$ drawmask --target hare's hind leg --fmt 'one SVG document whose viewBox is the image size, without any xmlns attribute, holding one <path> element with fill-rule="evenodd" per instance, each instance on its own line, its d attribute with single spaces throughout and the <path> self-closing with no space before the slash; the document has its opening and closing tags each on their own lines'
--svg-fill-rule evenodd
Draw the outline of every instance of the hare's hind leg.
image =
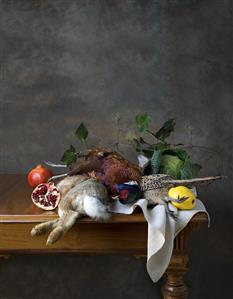
<svg viewBox="0 0 233 299">
<path fill-rule="evenodd" d="M 78 217 L 79 217 L 79 213 L 74 211 L 70 211 L 66 213 L 55 226 L 56 226 L 52 231 L 49 236 L 47 240 L 47 245 L 53 244 L 54 243 L 60 239 L 75 223 Z"/>
<path fill-rule="evenodd" d="M 31 232 L 31 236 L 33 236 L 45 234 L 50 230 L 54 228 L 58 223 L 60 220 L 60 218 L 50 221 L 42 223 L 39 224 L 32 228 Z"/>
</svg>

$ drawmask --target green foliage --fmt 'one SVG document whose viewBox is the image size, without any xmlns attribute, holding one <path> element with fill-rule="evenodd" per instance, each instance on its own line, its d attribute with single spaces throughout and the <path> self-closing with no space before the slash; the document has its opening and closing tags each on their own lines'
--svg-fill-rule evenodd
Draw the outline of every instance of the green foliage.
<svg viewBox="0 0 233 299">
<path fill-rule="evenodd" d="M 77 129 L 75 133 L 75 137 L 76 136 L 78 140 L 82 141 L 86 140 L 86 139 L 88 135 L 88 131 L 86 127 L 82 122 Z"/>
<path fill-rule="evenodd" d="M 75 147 L 72 145 L 70 145 L 70 146 L 64 153 L 61 159 L 61 161 L 65 163 L 68 167 L 69 166 L 76 162 L 76 161 L 78 157 L 83 157 L 87 154 L 86 153 L 85 151 L 76 151 Z M 75 133 L 76 138 L 80 141 L 82 142 L 86 140 L 88 136 L 88 130 L 84 124 L 82 122 L 77 129 Z"/>
<path fill-rule="evenodd" d="M 175 178 L 180 178 L 180 172 L 181 166 L 185 163 L 176 156 L 168 155 L 163 155 L 161 158 L 160 169 L 160 173 L 162 173 L 170 175 Z"/>
<path fill-rule="evenodd" d="M 157 130 L 155 134 L 149 127 L 151 122 L 151 118 L 146 111 L 145 113 L 139 113 L 136 117 L 136 122 L 139 133 L 139 137 L 132 133 L 128 136 L 137 152 L 142 153 L 150 159 L 151 172 L 152 174 L 161 173 L 168 174 L 175 178 L 187 179 L 190 178 L 197 177 L 201 167 L 199 164 L 192 162 L 189 153 L 183 149 L 168 143 L 167 139 L 174 130 L 175 128 L 175 120 L 172 118 L 166 121 L 159 130 Z M 77 151 L 73 145 L 71 145 L 64 153 L 61 159 L 61 161 L 65 163 L 69 166 L 76 162 L 77 158 L 84 157 L 88 153 L 85 151 Z M 83 142 L 88 138 L 88 130 L 85 125 L 81 123 L 74 134 L 79 141 Z M 148 135 L 153 136 L 154 140 L 153 142 L 148 142 L 146 136 Z M 116 121 L 120 121 L 120 116 L 116 114 Z"/>
<path fill-rule="evenodd" d="M 74 147 L 75 146 L 70 145 L 70 148 L 65 151 L 61 159 L 61 161 L 65 163 L 65 164 L 69 166 L 70 165 L 71 165 L 76 162 L 77 157 L 76 155 L 76 151 Z"/>
<path fill-rule="evenodd" d="M 141 113 L 136 116 L 136 122 L 138 126 L 140 132 L 142 133 L 146 131 L 148 129 L 151 119 L 147 112 L 143 113 Z"/>
<path fill-rule="evenodd" d="M 168 137 L 170 136 L 171 132 L 175 131 L 174 130 L 175 125 L 175 121 L 174 119 L 170 119 L 168 120 L 167 120 L 159 130 L 155 133 L 155 137 L 160 140 L 163 141 Z"/>
<path fill-rule="evenodd" d="M 136 122 L 141 137 L 135 137 L 133 140 L 134 147 L 137 152 L 141 152 L 150 159 L 150 163 L 151 169 L 152 174 L 161 173 L 168 174 L 175 178 L 181 178 L 183 179 L 188 178 L 192 178 L 198 176 L 201 166 L 191 161 L 190 156 L 187 151 L 183 149 L 168 143 L 166 139 L 168 138 L 175 128 L 175 118 L 168 119 L 155 134 L 149 127 L 151 119 L 147 112 L 141 113 L 136 116 Z M 155 141 L 151 143 L 147 142 L 144 136 L 142 138 L 142 133 L 146 135 L 152 135 L 155 139 Z"/>
<path fill-rule="evenodd" d="M 151 173 L 153 174 L 157 174 L 159 171 L 161 161 L 161 157 L 162 151 L 160 150 L 155 150 L 151 158 Z"/>
<path fill-rule="evenodd" d="M 166 155 L 168 154 L 169 155 L 177 156 L 179 158 L 183 161 L 185 161 L 190 158 L 188 153 L 184 149 L 178 148 L 171 148 L 164 150 L 163 154 Z"/>
<path fill-rule="evenodd" d="M 196 163 L 191 163 L 188 159 L 183 165 L 180 170 L 180 178 L 183 179 L 190 179 L 198 176 L 199 173 L 201 169 L 201 165 L 200 165 Z"/>
</svg>

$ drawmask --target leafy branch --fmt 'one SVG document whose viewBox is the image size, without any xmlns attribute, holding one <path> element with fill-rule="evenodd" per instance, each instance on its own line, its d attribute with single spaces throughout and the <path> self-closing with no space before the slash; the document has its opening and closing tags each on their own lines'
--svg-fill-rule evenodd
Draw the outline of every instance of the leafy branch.
<svg viewBox="0 0 233 299">
<path fill-rule="evenodd" d="M 69 166 L 76 162 L 77 158 L 81 157 L 85 157 L 86 154 L 85 151 L 77 151 L 75 147 L 73 145 L 69 145 L 71 146 L 64 152 L 62 157 L 61 160 L 63 162 L 68 166 Z M 84 143 L 86 140 L 88 136 L 88 130 L 84 124 L 82 123 L 81 123 L 75 132 L 75 136 L 79 141 Z"/>
<path fill-rule="evenodd" d="M 136 117 L 136 122 L 140 136 L 133 139 L 134 148 L 138 153 L 142 153 L 150 159 L 150 167 L 149 172 L 153 174 L 161 173 L 168 174 L 175 178 L 179 178 L 183 179 L 196 177 L 201 169 L 200 165 L 192 162 L 190 156 L 187 151 L 182 148 L 178 148 L 184 144 L 177 144 L 173 145 L 167 142 L 167 139 L 174 130 L 175 128 L 175 119 L 172 118 L 167 120 L 155 133 L 150 128 L 151 118 L 146 111 L 145 113 L 139 113 Z M 155 140 L 151 143 L 145 140 L 145 139 L 148 134 L 153 136 Z"/>
<path fill-rule="evenodd" d="M 182 143 L 172 144 L 168 142 L 168 138 L 175 129 L 175 119 L 171 118 L 164 122 L 162 126 L 158 130 L 154 131 L 151 127 L 151 118 L 146 111 L 143 113 L 139 113 L 135 118 L 138 131 L 138 134 L 128 132 L 127 136 L 128 136 L 136 151 L 145 155 L 150 160 L 150 164 L 146 171 L 148 173 L 154 174 L 161 173 L 168 174 L 175 178 L 185 179 L 197 177 L 202 166 L 193 162 L 189 154 L 186 150 L 186 146 Z M 78 150 L 72 145 L 64 152 L 64 153 L 61 159 L 67 166 L 69 166 L 76 162 L 78 158 L 83 157 L 87 154 L 85 150 Z M 85 143 L 89 133 L 84 123 L 81 123 L 75 132 L 75 136 L 80 143 Z M 117 130 L 116 143 L 113 145 L 120 151 L 119 147 L 120 143 L 120 134 L 126 132 L 120 128 L 120 115 L 116 113 L 115 118 Z M 151 135 L 153 138 L 152 142 L 147 140 L 151 140 Z"/>
</svg>

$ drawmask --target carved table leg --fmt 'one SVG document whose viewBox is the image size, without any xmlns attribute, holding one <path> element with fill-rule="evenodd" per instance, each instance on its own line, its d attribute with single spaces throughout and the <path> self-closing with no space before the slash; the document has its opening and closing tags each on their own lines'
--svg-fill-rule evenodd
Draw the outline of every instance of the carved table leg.
<svg viewBox="0 0 233 299">
<path fill-rule="evenodd" d="M 164 299 L 188 299 L 188 289 L 184 282 L 183 277 L 186 272 L 187 272 L 188 268 L 188 238 L 191 232 L 199 228 L 204 223 L 208 220 L 206 214 L 201 221 L 195 222 L 190 222 L 188 226 L 182 231 L 177 236 L 174 241 L 174 247 L 172 257 L 169 265 L 166 271 L 165 275 L 166 279 L 162 291 Z"/>
<path fill-rule="evenodd" d="M 163 297 L 165 299 L 187 299 L 188 297 L 188 289 L 184 282 L 183 278 L 183 274 L 185 273 L 179 272 L 175 273 L 174 271 L 167 271 L 166 276 L 166 280 L 165 284 L 162 289 Z"/>
<path fill-rule="evenodd" d="M 165 276 L 165 283 L 162 289 L 163 297 L 165 299 L 188 299 L 188 288 L 184 282 L 183 277 L 186 272 L 187 272 L 188 268 L 187 242 L 188 229 L 185 229 L 177 236 L 174 242 L 174 248 L 172 257 L 169 265 L 166 271 Z"/>
</svg>

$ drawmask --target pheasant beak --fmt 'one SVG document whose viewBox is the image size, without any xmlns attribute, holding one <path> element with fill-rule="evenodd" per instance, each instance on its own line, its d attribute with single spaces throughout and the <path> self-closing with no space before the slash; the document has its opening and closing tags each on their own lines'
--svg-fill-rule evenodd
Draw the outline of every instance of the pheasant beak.
<svg viewBox="0 0 233 299">
<path fill-rule="evenodd" d="M 101 151 L 97 153 L 97 156 L 101 158 L 104 157 L 104 153 L 105 152 Z"/>
</svg>

